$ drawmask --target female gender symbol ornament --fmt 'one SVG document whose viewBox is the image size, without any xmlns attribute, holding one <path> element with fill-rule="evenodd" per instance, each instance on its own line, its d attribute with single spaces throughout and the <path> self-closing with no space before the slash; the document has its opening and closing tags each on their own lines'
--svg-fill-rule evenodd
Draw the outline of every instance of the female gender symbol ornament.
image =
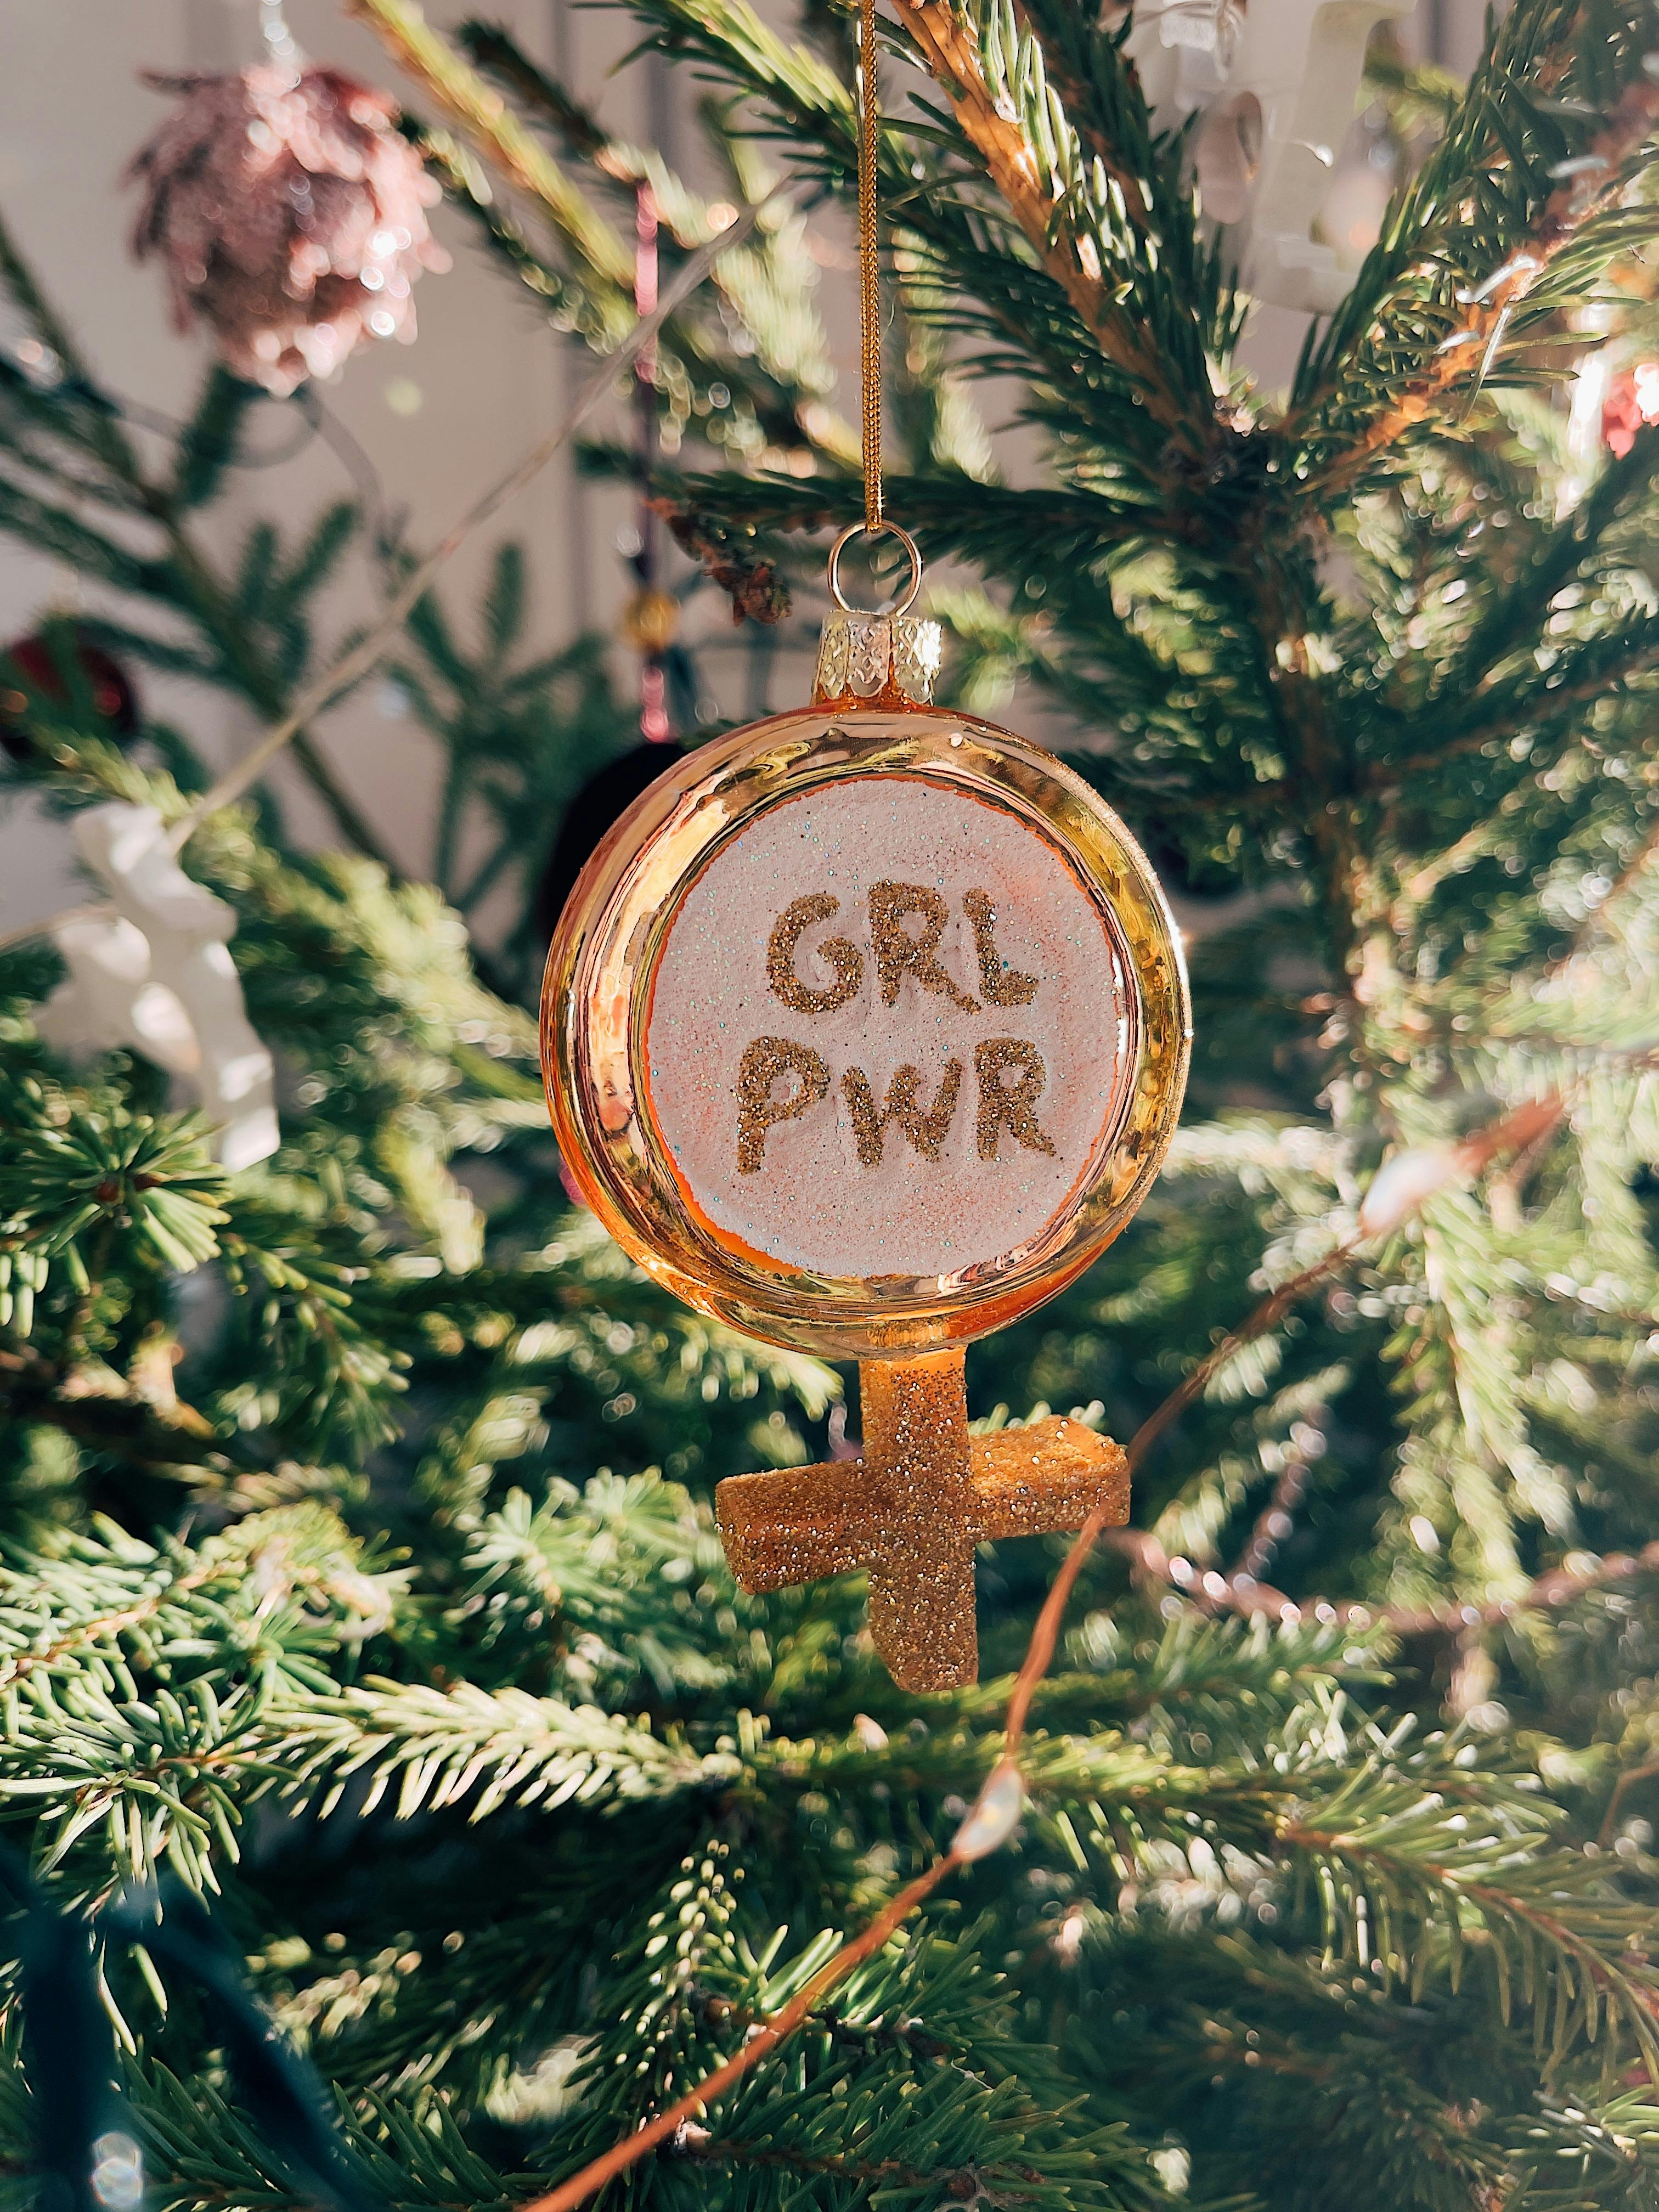
<svg viewBox="0 0 1659 2212">
<path fill-rule="evenodd" d="M 1126 1520 L 1129 1480 L 1121 1448 L 1065 1419 L 969 1439 L 962 1347 L 1055 1294 L 1091 1262 L 1143 1202 L 1173 1131 L 1185 1084 L 1191 1030 L 1181 943 L 1153 872 L 1121 821 L 1082 779 L 1018 735 L 929 704 L 941 647 L 938 624 L 908 616 L 921 573 L 913 541 L 887 523 L 911 556 L 912 583 L 896 614 L 860 614 L 841 599 L 837 543 L 812 706 L 746 727 L 676 763 L 620 819 L 576 884 L 550 951 L 542 1006 L 543 1062 L 555 1126 L 570 1173 L 617 1243 L 683 1300 L 767 1340 L 860 1362 L 864 1442 L 860 1460 L 726 1479 L 716 1493 L 720 1528 L 734 1573 L 750 1591 L 867 1567 L 874 1643 L 902 1686 L 938 1691 L 976 1679 L 973 1552 L 984 1539 L 1074 1528 L 1095 1510 Z"/>
</svg>

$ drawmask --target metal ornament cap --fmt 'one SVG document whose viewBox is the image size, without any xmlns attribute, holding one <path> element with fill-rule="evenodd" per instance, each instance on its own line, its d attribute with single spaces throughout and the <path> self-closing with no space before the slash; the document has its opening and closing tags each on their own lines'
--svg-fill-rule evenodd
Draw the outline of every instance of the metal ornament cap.
<svg viewBox="0 0 1659 2212">
<path fill-rule="evenodd" d="M 942 661 L 941 624 L 929 618 L 851 611 L 826 618 L 821 635 L 814 686 L 814 703 L 841 708 L 925 706 L 930 703 Z"/>
<path fill-rule="evenodd" d="M 938 622 L 908 613 L 920 593 L 924 565 L 915 539 L 896 523 L 851 524 L 839 533 L 829 555 L 827 582 L 837 611 L 827 618 L 821 634 L 813 695 L 815 705 L 902 707 L 930 704 L 942 662 L 942 629 Z M 892 607 L 873 610 L 856 609 L 846 598 L 841 580 L 841 560 L 849 543 L 858 537 L 897 538 L 910 564 L 908 580 Z"/>
</svg>

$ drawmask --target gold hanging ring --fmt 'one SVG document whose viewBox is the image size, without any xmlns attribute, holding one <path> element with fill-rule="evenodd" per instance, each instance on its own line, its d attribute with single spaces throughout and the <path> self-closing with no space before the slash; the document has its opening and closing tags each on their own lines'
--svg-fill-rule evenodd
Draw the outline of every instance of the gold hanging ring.
<svg viewBox="0 0 1659 2212">
<path fill-rule="evenodd" d="M 906 530 L 891 521 L 883 520 L 872 525 L 861 520 L 848 526 L 837 537 L 829 556 L 828 580 L 831 594 L 840 610 L 849 614 L 883 615 L 894 618 L 906 614 L 919 596 L 924 565 L 916 542 Z M 893 607 L 876 610 L 856 609 L 846 599 L 841 586 L 839 572 L 842 556 L 849 541 L 860 535 L 873 538 L 893 536 L 900 541 L 910 562 L 911 573 L 908 586 Z"/>
</svg>

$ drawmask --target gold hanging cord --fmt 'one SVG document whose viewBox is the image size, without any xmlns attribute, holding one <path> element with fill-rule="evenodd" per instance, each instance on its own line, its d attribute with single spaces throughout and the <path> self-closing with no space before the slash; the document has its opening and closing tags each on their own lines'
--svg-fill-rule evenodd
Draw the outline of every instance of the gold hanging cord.
<svg viewBox="0 0 1659 2212">
<path fill-rule="evenodd" d="M 862 460 L 865 512 L 863 523 L 849 525 L 836 538 L 829 560 L 829 584 L 836 605 L 847 612 L 858 613 L 843 595 L 839 575 L 841 556 L 848 543 L 857 536 L 897 538 L 910 562 L 910 580 L 892 613 L 902 614 L 913 605 L 920 589 L 923 564 L 913 538 L 884 516 L 882 450 L 882 334 L 878 221 L 877 167 L 879 106 L 877 68 L 876 0 L 860 0 L 858 96 L 856 106 L 858 143 L 859 232 L 862 405 Z"/>
<path fill-rule="evenodd" d="M 878 111 L 875 0 L 860 0 L 858 124 L 859 148 L 859 220 L 862 397 L 862 452 L 866 530 L 872 534 L 880 531 L 884 523 L 882 469 L 882 369 L 877 194 L 877 155 Z"/>
</svg>

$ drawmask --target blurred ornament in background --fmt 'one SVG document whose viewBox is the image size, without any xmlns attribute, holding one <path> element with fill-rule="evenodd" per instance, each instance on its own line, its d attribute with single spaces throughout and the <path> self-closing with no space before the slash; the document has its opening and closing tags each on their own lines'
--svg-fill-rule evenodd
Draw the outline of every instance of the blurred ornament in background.
<svg viewBox="0 0 1659 2212">
<path fill-rule="evenodd" d="M 1601 413 L 1601 436 L 1605 446 L 1618 459 L 1628 457 L 1639 430 L 1659 421 L 1659 362 L 1644 361 L 1612 377 L 1602 397 Z"/>
<path fill-rule="evenodd" d="M 679 748 L 660 741 L 646 741 L 606 763 L 579 789 L 565 813 L 554 848 L 538 889 L 537 920 L 542 935 L 550 942 L 570 894 L 586 862 L 611 829 L 633 804 L 678 758 Z"/>
<path fill-rule="evenodd" d="M 1379 240 L 1387 210 L 1401 173 L 1401 149 L 1374 110 L 1356 125 L 1339 154 L 1318 225 L 1319 236 L 1335 255 L 1338 267 L 1352 278 Z"/>
<path fill-rule="evenodd" d="M 1368 40 L 1376 24 L 1410 14 L 1413 0 L 1252 0 L 1247 10 L 1235 0 L 1175 0 L 1162 8 L 1115 12 L 1118 23 L 1127 21 L 1123 49 L 1139 76 L 1157 131 L 1176 131 L 1194 118 L 1193 158 L 1206 216 L 1230 229 L 1244 288 L 1261 301 L 1310 313 L 1333 312 L 1350 290 L 1358 261 L 1348 259 L 1324 222 L 1360 84 Z M 1352 209 L 1337 214 L 1339 230 L 1352 220 Z"/>
<path fill-rule="evenodd" d="M 673 593 L 654 587 L 646 587 L 638 592 L 624 611 L 621 629 L 623 639 L 640 653 L 648 655 L 660 655 L 672 643 L 678 624 L 679 604 Z"/>
<path fill-rule="evenodd" d="M 335 70 L 295 65 L 290 40 L 282 47 L 267 39 L 271 58 L 232 74 L 143 75 L 145 83 L 179 95 L 179 106 L 131 161 L 128 174 L 143 191 L 131 246 L 140 261 L 155 254 L 165 263 L 176 327 L 207 323 L 228 368 L 281 398 L 309 377 L 328 376 L 366 337 L 412 341 L 416 332 L 411 286 L 424 269 L 445 270 L 449 258 L 431 237 L 425 211 L 441 197 L 419 153 L 396 131 L 391 99 Z"/>
<path fill-rule="evenodd" d="M 15 761 L 27 760 L 33 750 L 30 729 L 44 708 L 46 720 L 70 719 L 86 725 L 88 732 L 124 745 L 137 733 L 141 718 L 137 696 L 129 677 L 115 658 L 94 641 L 83 624 L 61 618 L 8 644 L 0 664 L 0 745 Z"/>
<path fill-rule="evenodd" d="M 272 1057 L 246 1018 L 240 978 L 227 945 L 237 923 L 233 908 L 185 873 L 170 849 L 167 827 L 155 808 L 113 801 L 88 808 L 75 817 L 74 837 L 82 859 L 110 893 L 113 916 L 81 915 L 63 921 L 52 933 L 70 974 L 38 1012 L 35 1026 L 46 1042 L 68 1054 L 124 1049 L 137 1051 L 189 1087 L 214 1127 L 213 1155 L 233 1173 L 270 1156 L 279 1146 Z"/>
</svg>

